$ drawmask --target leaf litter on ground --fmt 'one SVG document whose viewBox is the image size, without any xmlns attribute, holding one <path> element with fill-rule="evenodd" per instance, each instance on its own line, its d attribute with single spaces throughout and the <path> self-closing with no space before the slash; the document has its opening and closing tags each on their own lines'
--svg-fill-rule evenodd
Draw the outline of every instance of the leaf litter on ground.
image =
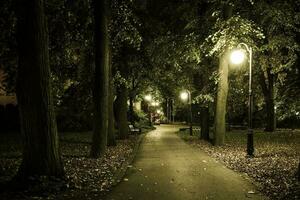
<svg viewBox="0 0 300 200">
<path fill-rule="evenodd" d="M 298 167 L 300 155 L 300 130 L 279 129 L 278 131 L 269 133 L 262 130 L 255 130 L 254 137 L 255 158 L 248 158 L 246 155 L 246 145 L 247 131 L 243 130 L 235 130 L 226 133 L 225 140 L 225 145 L 221 146 L 214 146 L 210 143 L 199 139 L 198 135 L 189 136 L 188 132 L 180 131 L 178 133 L 180 137 L 190 144 L 205 151 L 209 155 L 221 162 L 229 168 L 233 170 L 241 173 L 253 179 L 257 184 L 259 190 L 271 199 L 278 200 L 287 200 L 300 199 L 300 189 L 296 174 Z"/>
<path fill-rule="evenodd" d="M 57 191 L 53 191 L 49 189 L 49 183 L 45 182 L 43 187 L 37 187 L 33 195 L 32 187 L 25 191 L 17 192 L 4 191 L 1 195 L 1 199 L 55 199 L 59 198 L 66 199 L 80 199 L 81 197 L 86 198 L 83 194 L 87 194 L 91 200 L 95 196 L 95 199 L 99 199 L 98 196 L 104 195 L 118 180 L 114 180 L 114 177 L 117 171 L 128 158 L 132 155 L 134 147 L 138 138 L 132 135 L 126 140 L 118 140 L 116 146 L 108 147 L 105 155 L 98 159 L 89 158 L 89 154 L 91 139 L 91 132 L 87 133 L 66 133 L 61 136 L 61 150 L 66 176 L 66 180 L 63 187 L 57 189 Z M 10 152 L 0 152 L 0 184 L 10 180 L 16 173 L 21 161 L 21 148 L 16 146 L 13 153 L 18 156 L 9 157 L 4 155 L 13 154 Z M 0 149 L 5 151 L 5 148 L 1 148 L 2 142 L 0 142 Z M 41 190 L 50 190 L 48 191 L 43 191 Z"/>
</svg>

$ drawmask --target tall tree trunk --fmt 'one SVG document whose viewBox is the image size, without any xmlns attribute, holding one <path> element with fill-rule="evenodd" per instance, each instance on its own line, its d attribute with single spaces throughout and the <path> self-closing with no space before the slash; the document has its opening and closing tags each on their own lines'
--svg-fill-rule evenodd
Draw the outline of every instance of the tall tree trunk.
<svg viewBox="0 0 300 200">
<path fill-rule="evenodd" d="M 299 161 L 297 174 L 298 181 L 300 181 L 300 163 Z"/>
<path fill-rule="evenodd" d="M 226 118 L 225 120 L 226 112 L 227 97 L 228 91 L 228 70 L 229 52 L 228 50 L 224 50 L 226 51 L 220 56 L 219 67 L 219 79 L 217 95 L 216 106 L 214 124 L 214 145 L 223 145 L 224 143 L 226 128 L 225 129 Z"/>
<path fill-rule="evenodd" d="M 128 105 L 127 107 L 128 91 L 126 85 L 122 84 L 124 85 L 119 86 L 118 90 L 117 91 L 117 98 L 115 102 L 115 113 L 116 119 L 118 126 L 119 137 L 120 139 L 124 139 L 128 138 L 128 124 L 127 113 Z"/>
<path fill-rule="evenodd" d="M 134 99 L 133 94 L 130 94 L 129 97 L 129 120 L 131 124 L 134 124 L 134 104 L 133 106 L 134 102 L 133 103 Z"/>
<path fill-rule="evenodd" d="M 19 56 L 17 84 L 17 96 L 20 113 L 21 129 L 24 141 L 23 159 L 18 172 L 17 177 L 23 180 L 30 176 L 40 175 L 60 177 L 64 177 L 64 170 L 60 155 L 56 122 L 51 91 L 50 70 L 49 63 L 48 40 L 46 21 L 44 13 L 44 0 L 35 0 L 29 1 L 23 0 L 19 0 L 17 10 L 18 21 L 17 24 L 18 29 L 17 32 L 18 50 Z"/>
<path fill-rule="evenodd" d="M 173 117 L 174 108 L 173 99 L 170 99 L 170 123 L 173 123 L 174 122 Z"/>
<path fill-rule="evenodd" d="M 107 145 L 108 119 L 108 98 L 109 76 L 109 47 L 108 24 L 108 0 L 101 0 L 103 1 L 94 0 L 93 3 L 94 13 L 95 31 L 94 35 L 95 49 L 95 70 L 93 94 L 94 108 L 94 127 L 92 145 L 90 154 L 92 158 L 97 158 L 103 155 L 105 152 Z"/>
<path fill-rule="evenodd" d="M 173 99 L 169 99 L 169 119 L 170 117 L 169 123 L 172 123 L 172 119 L 173 105 Z"/>
<path fill-rule="evenodd" d="M 220 57 L 219 60 L 219 79 L 216 104 L 215 110 L 214 129 L 214 139 L 213 141 L 214 145 L 223 145 L 224 143 L 225 135 L 226 127 L 225 129 L 226 117 L 226 107 L 227 103 L 228 87 L 228 78 L 229 52 L 230 54 L 229 49 L 224 49 L 224 51 Z M 227 3 L 225 3 L 223 8 L 223 12 L 222 12 L 224 21 L 225 20 L 227 20 L 232 16 L 232 12 L 233 8 L 231 4 Z"/>
<path fill-rule="evenodd" d="M 200 109 L 201 117 L 201 130 L 200 139 L 202 139 L 208 141 L 209 141 L 209 108 L 207 107 L 202 107 L 200 108 L 201 110 Z"/>
<path fill-rule="evenodd" d="M 166 109 L 167 119 L 167 123 L 171 122 L 169 120 L 170 117 L 169 116 L 169 111 L 170 107 L 169 102 L 169 98 L 166 98 Z"/>
<path fill-rule="evenodd" d="M 109 102 L 108 109 L 109 114 L 108 129 L 108 146 L 116 146 L 115 126 L 114 107 L 114 96 L 115 98 L 114 89 L 114 84 L 112 70 L 112 56 L 111 47 L 110 45 L 109 58 L 109 67 L 110 65 L 109 72 L 109 79 L 110 77 L 109 86 Z"/>
<path fill-rule="evenodd" d="M 263 92 L 265 104 L 266 116 L 266 124 L 265 131 L 271 132 L 276 130 L 276 117 L 274 105 L 274 76 L 271 72 L 271 68 L 267 68 L 267 70 L 265 73 L 265 75 L 262 71 L 261 76 L 260 84 Z"/>
</svg>

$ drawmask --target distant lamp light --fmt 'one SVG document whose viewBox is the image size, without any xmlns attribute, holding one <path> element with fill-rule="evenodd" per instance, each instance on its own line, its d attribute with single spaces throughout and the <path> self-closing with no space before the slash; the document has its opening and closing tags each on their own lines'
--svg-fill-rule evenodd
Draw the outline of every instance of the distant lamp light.
<svg viewBox="0 0 300 200">
<path fill-rule="evenodd" d="M 231 63 L 232 63 L 237 65 L 242 63 L 245 59 L 245 53 L 241 50 L 234 50 L 231 54 L 230 59 Z"/>
<path fill-rule="evenodd" d="M 186 101 L 187 100 L 189 96 L 188 92 L 184 91 L 185 92 L 181 92 L 180 97 L 183 101 Z"/>
<path fill-rule="evenodd" d="M 152 103 L 151 101 L 151 106 L 159 106 L 159 102 L 153 101 Z"/>
<path fill-rule="evenodd" d="M 152 100 L 152 96 L 151 95 L 147 95 L 143 98 L 147 101 L 151 101 Z"/>
</svg>

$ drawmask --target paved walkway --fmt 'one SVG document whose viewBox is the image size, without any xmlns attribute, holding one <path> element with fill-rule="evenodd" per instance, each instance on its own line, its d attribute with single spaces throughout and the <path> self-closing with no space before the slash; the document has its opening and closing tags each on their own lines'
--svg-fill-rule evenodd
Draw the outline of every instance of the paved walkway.
<svg viewBox="0 0 300 200">
<path fill-rule="evenodd" d="M 147 134 L 142 143 L 134 163 L 129 169 L 123 181 L 113 189 L 111 193 L 105 198 L 108 200 L 124 200 L 128 199 L 139 200 L 202 200 L 211 199 L 222 200 L 265 199 L 255 192 L 255 194 L 248 194 L 249 191 L 255 191 L 252 185 L 237 173 L 230 170 L 206 155 L 204 152 L 190 146 L 181 140 L 174 132 L 178 131 L 179 126 L 161 125 L 155 130 Z"/>
</svg>

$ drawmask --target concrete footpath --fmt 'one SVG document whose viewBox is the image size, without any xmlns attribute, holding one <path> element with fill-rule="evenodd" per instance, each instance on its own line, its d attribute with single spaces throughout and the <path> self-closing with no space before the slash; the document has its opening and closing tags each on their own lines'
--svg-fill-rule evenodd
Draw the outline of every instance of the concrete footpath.
<svg viewBox="0 0 300 200">
<path fill-rule="evenodd" d="M 148 133 L 145 137 L 142 143 L 132 166 L 129 167 L 123 181 L 115 187 L 106 197 L 107 200 L 124 200 L 128 199 L 141 200 L 203 200 L 210 199 L 221 200 L 266 199 L 255 190 L 252 184 L 237 173 L 227 168 L 222 164 L 217 162 L 206 154 L 198 149 L 191 147 L 179 138 L 175 133 L 179 128 L 179 126 L 161 125 L 155 130 Z"/>
</svg>

